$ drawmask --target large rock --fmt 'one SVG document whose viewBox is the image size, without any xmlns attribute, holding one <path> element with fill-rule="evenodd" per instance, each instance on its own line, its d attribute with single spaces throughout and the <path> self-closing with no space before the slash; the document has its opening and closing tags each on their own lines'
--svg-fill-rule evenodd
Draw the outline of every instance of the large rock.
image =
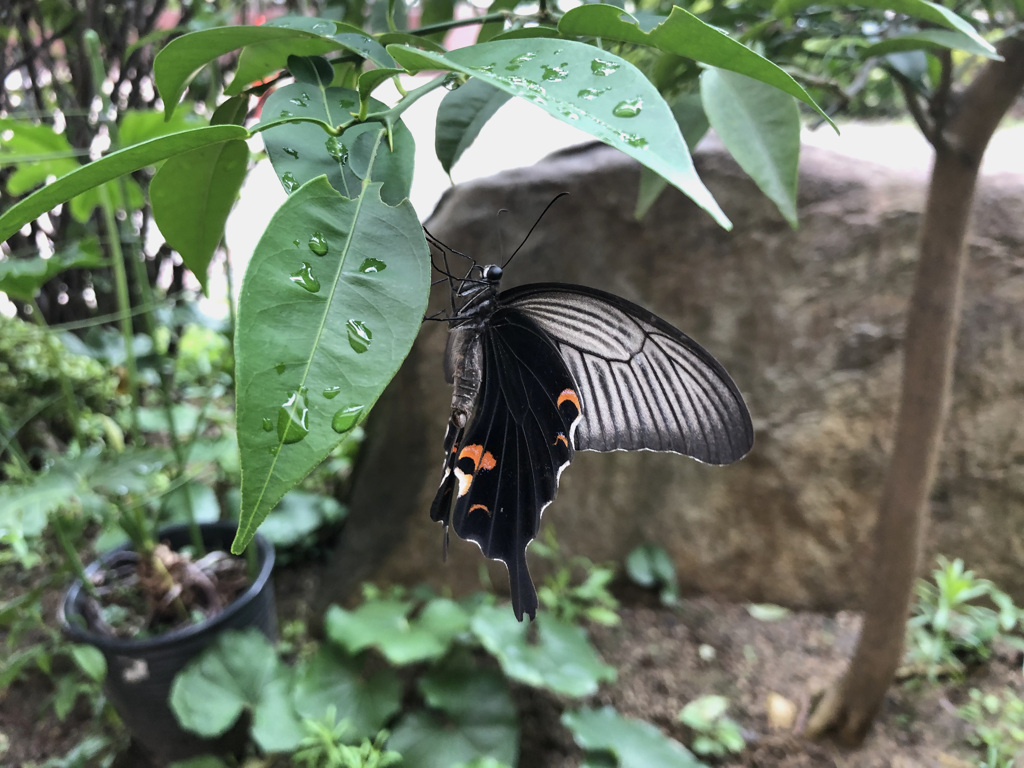
<svg viewBox="0 0 1024 768">
<path fill-rule="evenodd" d="M 572 194 L 552 209 L 506 271 L 506 285 L 549 280 L 581 283 L 616 293 L 650 308 L 701 342 L 727 367 L 747 399 L 756 429 L 755 447 L 745 460 L 727 467 L 707 467 L 674 454 L 579 452 L 543 522 L 555 526 L 565 555 L 584 554 L 595 560 L 620 560 L 639 543 L 655 542 L 671 552 L 685 589 L 741 600 L 830 609 L 857 605 L 869 561 L 869 541 L 887 458 L 901 370 L 901 338 L 914 269 L 916 237 L 926 178 L 816 149 L 805 149 L 801 163 L 800 230 L 792 230 L 722 149 L 711 148 L 696 158 L 701 176 L 737 226 L 727 233 L 674 189 L 666 192 L 640 224 L 632 216 L 639 176 L 637 164 L 604 146 L 592 145 L 548 158 L 537 165 L 455 188 L 444 198 L 428 225 L 435 237 L 486 264 L 504 259 L 519 243 L 545 205 L 561 190 Z M 959 557 L 1022 597 L 1024 591 L 1024 309 L 1024 175 L 985 176 L 977 198 L 952 411 L 933 502 L 927 549 Z M 427 515 L 442 467 L 442 442 L 451 396 L 441 366 L 446 326 L 427 322 L 413 352 L 371 416 L 370 435 L 357 475 L 351 512 L 332 580 L 340 597 L 365 578 L 430 584 L 460 593 L 477 588 L 481 556 L 476 547 L 453 538 L 447 565 L 441 566 L 441 530 Z M 507 586 L 501 565 L 490 571 L 498 590 Z M 433 308 L 447 307 L 446 285 L 433 296 Z M 536 575 L 545 565 L 531 561 Z"/>
</svg>

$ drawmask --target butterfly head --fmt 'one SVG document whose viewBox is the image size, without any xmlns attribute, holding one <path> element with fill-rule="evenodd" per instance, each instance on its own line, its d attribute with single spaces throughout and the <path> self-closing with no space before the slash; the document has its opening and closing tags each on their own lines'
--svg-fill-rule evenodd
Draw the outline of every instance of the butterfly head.
<svg viewBox="0 0 1024 768">
<path fill-rule="evenodd" d="M 501 266 L 495 265 L 490 265 L 482 268 L 483 279 L 488 283 L 496 286 L 500 281 L 503 275 L 503 270 Z"/>
</svg>

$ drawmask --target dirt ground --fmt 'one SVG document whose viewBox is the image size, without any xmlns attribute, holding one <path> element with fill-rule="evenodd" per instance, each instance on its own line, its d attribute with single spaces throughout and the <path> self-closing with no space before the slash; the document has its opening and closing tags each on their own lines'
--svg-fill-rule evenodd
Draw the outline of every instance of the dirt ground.
<svg viewBox="0 0 1024 768">
<path fill-rule="evenodd" d="M 691 736 L 677 720 L 678 711 L 690 700 L 711 693 L 725 695 L 730 701 L 729 715 L 741 725 L 748 746 L 744 754 L 716 765 L 755 768 L 775 766 L 782 768 L 967 768 L 971 752 L 965 743 L 966 727 L 954 711 L 965 702 L 971 686 L 994 691 L 1009 686 L 1022 689 L 1019 656 L 1000 656 L 962 682 L 905 681 L 891 690 L 879 719 L 864 745 L 854 752 L 805 741 L 792 733 L 804 719 L 811 698 L 839 675 L 854 645 L 860 619 L 850 612 L 833 615 L 793 612 L 771 621 L 755 619 L 744 606 L 725 604 L 706 597 L 688 599 L 671 608 L 660 607 L 649 595 L 627 586 L 620 592 L 622 621 L 618 627 L 592 627 L 592 636 L 604 659 L 618 669 L 618 680 L 586 701 L 564 701 L 522 686 L 513 691 L 522 715 L 521 767 L 526 768 L 564 768 L 579 766 L 584 757 L 558 719 L 565 707 L 614 705 L 624 715 L 646 719 L 686 744 Z M 7 753 L 0 753 L 0 766 L 18 768 L 26 762 L 62 754 L 79 739 L 87 715 L 82 707 L 63 724 L 40 714 L 45 692 L 42 680 L 18 684 L 0 694 L 0 739 L 7 737 Z M 283 620 L 302 612 L 308 590 L 315 587 L 316 577 L 302 570 L 285 569 L 277 577 L 277 589 Z M 116 761 L 119 768 L 147 768 L 145 761 L 134 752 Z M 792 712 L 793 724 L 782 725 L 788 708 Z"/>
</svg>

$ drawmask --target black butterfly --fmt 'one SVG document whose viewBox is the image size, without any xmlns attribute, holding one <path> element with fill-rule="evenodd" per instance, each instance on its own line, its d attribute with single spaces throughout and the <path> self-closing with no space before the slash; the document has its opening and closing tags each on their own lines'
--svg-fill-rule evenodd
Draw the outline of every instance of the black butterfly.
<svg viewBox="0 0 1024 768">
<path fill-rule="evenodd" d="M 678 452 L 708 464 L 727 464 L 742 458 L 752 446 L 754 429 L 740 392 L 722 366 L 696 342 L 654 314 L 618 296 L 578 285 L 550 283 L 531 284 L 498 293 L 503 267 L 474 265 L 467 276 L 457 283 L 447 270 L 441 270 L 454 286 L 444 373 L 454 389 L 450 422 L 446 433 L 443 477 L 431 508 L 431 518 L 445 525 L 445 547 L 449 523 L 460 537 L 477 543 L 486 557 L 503 561 L 508 569 L 515 617 L 535 617 L 538 600 L 526 563 L 526 548 L 538 531 L 542 513 L 555 497 L 560 475 L 573 459 L 574 450 L 645 450 Z"/>
</svg>

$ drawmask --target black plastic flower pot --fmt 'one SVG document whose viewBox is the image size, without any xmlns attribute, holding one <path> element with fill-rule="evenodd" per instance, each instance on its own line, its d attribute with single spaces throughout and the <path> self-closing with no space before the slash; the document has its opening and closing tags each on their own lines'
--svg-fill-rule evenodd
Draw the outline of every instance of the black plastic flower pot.
<svg viewBox="0 0 1024 768">
<path fill-rule="evenodd" d="M 258 571 L 251 585 L 217 616 L 205 622 L 144 639 L 124 639 L 98 633 L 88 628 L 83 613 L 85 595 L 81 582 L 76 580 L 67 593 L 62 605 L 63 630 L 74 641 L 95 646 L 104 656 L 108 665 L 104 691 L 137 743 L 159 760 L 180 760 L 206 753 L 221 754 L 238 751 L 244 744 L 245 734 L 244 724 L 215 740 L 203 739 L 180 728 L 168 702 L 172 683 L 177 673 L 225 630 L 259 628 L 269 639 L 275 639 L 277 630 L 273 586 L 271 576 L 275 555 L 272 543 L 257 534 L 252 545 L 256 547 Z M 202 524 L 202 538 L 207 549 L 228 551 L 236 529 L 235 523 Z M 175 551 L 190 544 L 188 526 L 167 527 L 159 533 L 159 539 Z M 85 570 L 89 576 L 131 548 L 126 544 L 103 555 Z"/>
</svg>

